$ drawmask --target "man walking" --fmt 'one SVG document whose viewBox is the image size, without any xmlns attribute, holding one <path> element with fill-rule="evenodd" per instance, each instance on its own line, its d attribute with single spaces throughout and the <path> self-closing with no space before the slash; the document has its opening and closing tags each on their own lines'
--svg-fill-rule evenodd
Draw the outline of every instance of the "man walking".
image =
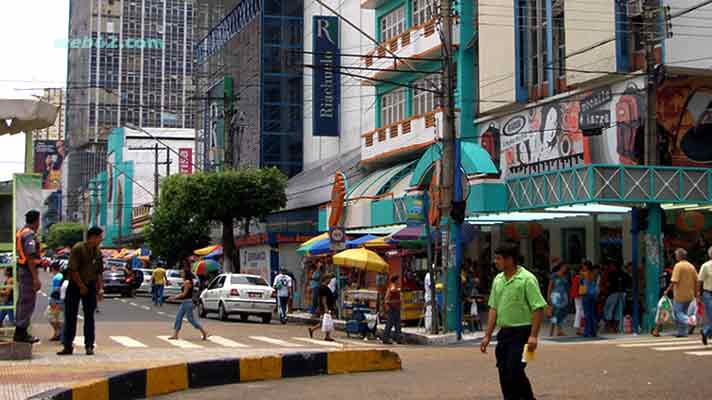
<svg viewBox="0 0 712 400">
<path fill-rule="evenodd" d="M 678 331 L 676 337 L 687 337 L 689 333 L 688 330 L 688 310 L 691 302 L 695 300 L 698 296 L 698 277 L 694 266 L 686 260 L 687 256 L 687 250 L 678 247 L 675 251 L 676 264 L 673 269 L 670 287 L 666 288 L 665 295 L 667 295 L 672 289 L 674 294 L 673 301 L 673 307 L 674 317 Z"/>
<path fill-rule="evenodd" d="M 16 342 L 37 343 L 39 339 L 30 335 L 28 331 L 35 308 L 37 293 L 41 288 L 41 283 L 38 276 L 38 266 L 41 260 L 40 253 L 40 244 L 36 236 L 40 222 L 40 212 L 36 210 L 30 210 L 25 214 L 26 225 L 16 233 L 17 265 L 18 302 L 16 308 L 15 322 L 16 326 L 13 340 Z"/>
<path fill-rule="evenodd" d="M 291 277 L 288 275 L 286 270 L 283 267 L 275 278 L 273 284 L 273 288 L 277 290 L 277 297 L 279 312 L 279 316 L 281 324 L 286 324 L 287 320 L 287 309 L 292 292 L 293 284 Z"/>
<path fill-rule="evenodd" d="M 712 336 L 712 246 L 708 250 L 708 256 L 710 260 L 704 263 L 701 268 L 698 279 L 700 283 L 701 295 L 704 306 L 707 322 L 703 328 L 701 333 L 702 337 L 702 341 L 704 345 L 708 345 L 708 338 Z"/>
<path fill-rule="evenodd" d="M 65 302 L 65 320 L 63 336 L 63 350 L 56 354 L 61 355 L 71 355 L 73 351 L 73 344 L 76 333 L 77 318 L 80 299 L 82 304 L 84 319 L 84 335 L 86 355 L 94 355 L 95 331 L 95 312 L 97 305 L 103 298 L 103 262 L 99 246 L 103 238 L 103 230 L 98 227 L 92 227 L 87 232 L 87 240 L 77 243 L 71 250 L 68 269 L 69 275 L 69 284 L 67 290 Z"/>
<path fill-rule="evenodd" d="M 153 304 L 157 306 L 163 306 L 164 300 L 164 292 L 166 276 L 166 271 L 163 267 L 164 264 L 163 261 L 159 261 L 157 267 L 153 270 L 152 275 L 152 288 Z"/>
<path fill-rule="evenodd" d="M 519 256 L 519 244 L 509 242 L 501 244 L 495 253 L 495 264 L 501 272 L 494 279 L 489 300 L 489 316 L 486 334 L 480 346 L 481 353 L 486 353 L 496 325 L 500 328 L 497 337 L 497 344 L 495 352 L 499 373 L 501 389 L 505 400 L 531 400 L 535 399 L 530 382 L 525 373 L 526 364 L 522 360 L 525 344 L 529 352 L 533 352 L 537 349 L 539 331 L 544 310 L 547 304 L 542 295 L 536 277 L 517 263 Z"/>
</svg>

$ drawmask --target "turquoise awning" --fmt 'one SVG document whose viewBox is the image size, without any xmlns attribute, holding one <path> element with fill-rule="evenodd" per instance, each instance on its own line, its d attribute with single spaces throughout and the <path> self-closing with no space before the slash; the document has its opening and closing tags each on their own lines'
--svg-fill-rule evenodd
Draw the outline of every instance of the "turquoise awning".
<svg viewBox="0 0 712 400">
<path fill-rule="evenodd" d="M 498 170 L 491 158 L 490 154 L 478 144 L 468 140 L 461 140 L 461 163 L 465 173 L 469 175 L 476 174 L 496 174 Z M 431 168 L 434 162 L 439 161 L 442 156 L 442 144 L 438 143 L 431 146 L 423 155 L 418 162 L 410 182 L 411 186 L 417 186 L 421 185 Z"/>
<path fill-rule="evenodd" d="M 374 171 L 359 182 L 350 189 L 346 197 L 347 200 L 363 197 L 376 196 L 388 191 L 403 178 L 402 176 L 412 170 L 412 165 L 416 162 L 412 161 L 410 162 L 402 163 L 391 167 Z"/>
</svg>

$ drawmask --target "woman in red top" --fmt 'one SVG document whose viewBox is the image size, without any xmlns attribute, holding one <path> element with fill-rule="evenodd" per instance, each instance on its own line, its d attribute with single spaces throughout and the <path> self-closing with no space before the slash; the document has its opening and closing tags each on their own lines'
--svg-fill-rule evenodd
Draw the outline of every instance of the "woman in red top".
<svg viewBox="0 0 712 400">
<path fill-rule="evenodd" d="M 384 303 L 387 314 L 387 319 L 383 339 L 383 344 L 391 344 L 391 332 L 394 327 L 396 331 L 395 338 L 396 342 L 400 344 L 401 338 L 401 290 L 397 284 L 399 277 L 395 275 L 390 278 L 390 282 L 385 296 Z"/>
</svg>

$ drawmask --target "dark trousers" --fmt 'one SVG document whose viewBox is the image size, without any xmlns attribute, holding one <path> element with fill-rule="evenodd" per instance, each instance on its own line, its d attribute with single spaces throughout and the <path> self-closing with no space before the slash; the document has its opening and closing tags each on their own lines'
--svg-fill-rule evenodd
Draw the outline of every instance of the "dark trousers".
<svg viewBox="0 0 712 400">
<path fill-rule="evenodd" d="M 63 332 L 63 344 L 65 348 L 72 348 L 76 333 L 76 328 L 80 301 L 81 299 L 84 321 L 84 343 L 86 348 L 93 347 L 95 342 L 95 314 L 97 306 L 97 297 L 96 282 L 93 281 L 86 284 L 88 291 L 86 295 L 82 296 L 78 287 L 75 283 L 70 281 L 67 290 L 65 301 L 65 320 Z"/>
<path fill-rule="evenodd" d="M 584 336 L 587 337 L 594 337 L 597 335 L 598 321 L 596 307 L 596 296 L 586 296 L 584 297 L 583 301 L 585 321 Z"/>
<path fill-rule="evenodd" d="M 26 331 L 30 324 L 35 308 L 37 294 L 33 286 L 33 279 L 31 271 L 26 266 L 18 266 L 18 301 L 16 307 L 15 320 L 16 328 L 18 328 L 22 331 Z"/>
<path fill-rule="evenodd" d="M 395 340 L 400 342 L 401 338 L 401 308 L 389 308 L 387 311 L 387 319 L 385 327 L 383 341 L 387 342 L 391 341 L 392 337 L 391 333 L 393 328 L 395 328 Z"/>
<path fill-rule="evenodd" d="M 280 321 L 286 321 L 287 319 L 287 311 L 289 299 L 289 296 L 284 297 L 279 295 L 278 299 L 279 315 Z"/>
<path fill-rule="evenodd" d="M 497 335 L 497 344 L 495 352 L 501 388 L 505 400 L 531 400 L 535 399 L 530 382 L 525 372 L 526 364 L 522 362 L 523 351 L 531 332 L 531 326 L 522 326 L 524 327 L 505 328 L 501 328 Z"/>
</svg>

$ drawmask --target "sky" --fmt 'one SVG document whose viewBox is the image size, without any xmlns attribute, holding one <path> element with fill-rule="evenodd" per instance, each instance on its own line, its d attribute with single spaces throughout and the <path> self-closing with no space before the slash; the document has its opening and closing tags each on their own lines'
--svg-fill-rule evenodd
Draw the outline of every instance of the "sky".
<svg viewBox="0 0 712 400">
<path fill-rule="evenodd" d="M 0 62 L 0 98 L 33 98 L 31 94 L 40 94 L 40 91 L 15 90 L 29 88 L 64 87 L 66 80 L 67 49 L 57 47 L 58 42 L 67 38 L 69 13 L 69 0 L 0 0 L 0 14 L 3 18 L 0 27 L 0 52 L 3 56 Z M 12 173 L 24 171 L 24 134 L 0 136 L 0 181 L 10 180 Z"/>
</svg>

